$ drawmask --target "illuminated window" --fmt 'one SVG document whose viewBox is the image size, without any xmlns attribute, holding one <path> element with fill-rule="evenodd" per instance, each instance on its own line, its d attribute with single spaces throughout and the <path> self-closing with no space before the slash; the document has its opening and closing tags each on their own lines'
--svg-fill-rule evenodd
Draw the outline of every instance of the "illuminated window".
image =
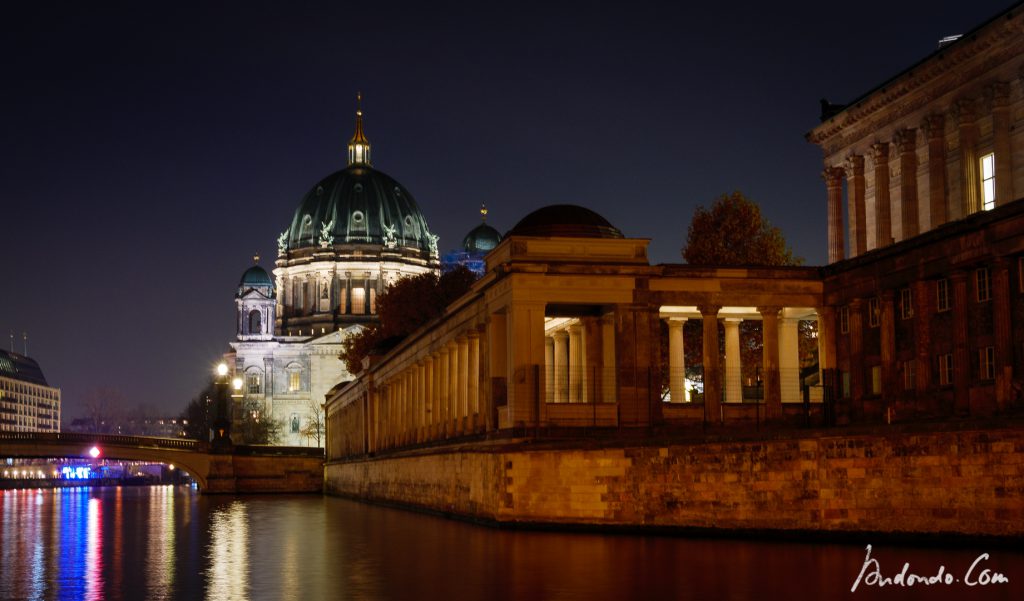
<svg viewBox="0 0 1024 601">
<path fill-rule="evenodd" d="M 983 380 L 993 380 L 995 376 L 995 360 L 994 347 L 990 346 L 979 349 L 979 377 Z"/>
<path fill-rule="evenodd" d="M 288 378 L 288 392 L 296 392 L 302 390 L 302 370 L 301 366 L 295 364 L 288 367 L 286 371 Z"/>
<path fill-rule="evenodd" d="M 913 305 L 912 292 L 910 288 L 904 288 L 900 290 L 900 313 L 902 319 L 909 319 L 914 316 Z"/>
<path fill-rule="evenodd" d="M 938 356 L 939 385 L 948 385 L 952 384 L 953 370 L 953 358 L 952 354 L 947 353 Z"/>
<path fill-rule="evenodd" d="M 944 312 L 950 310 L 951 306 L 949 290 L 949 283 L 948 279 L 941 279 L 937 281 L 937 312 Z"/>
<path fill-rule="evenodd" d="M 360 287 L 358 288 L 352 288 L 352 303 L 351 312 L 354 314 L 365 314 L 365 289 Z"/>
<path fill-rule="evenodd" d="M 870 390 L 872 395 L 880 395 L 882 390 L 881 381 L 881 367 L 876 365 L 870 368 Z"/>
<path fill-rule="evenodd" d="M 250 394 L 260 394 L 262 387 L 262 375 L 257 371 L 253 371 L 247 374 L 247 389 Z"/>
<path fill-rule="evenodd" d="M 982 189 L 983 210 L 990 210 L 995 207 L 995 183 L 994 160 L 994 154 L 991 153 L 981 157 Z"/>
<path fill-rule="evenodd" d="M 991 289 L 990 276 L 988 268 L 980 268 L 976 270 L 976 278 L 977 298 L 978 302 L 985 302 L 991 300 Z"/>
<path fill-rule="evenodd" d="M 849 333 L 849 306 L 840 307 L 839 312 L 840 332 L 844 334 Z"/>
<path fill-rule="evenodd" d="M 869 327 L 879 327 L 880 323 L 880 316 L 879 299 L 875 297 L 870 299 L 868 303 L 869 323 Z"/>
</svg>

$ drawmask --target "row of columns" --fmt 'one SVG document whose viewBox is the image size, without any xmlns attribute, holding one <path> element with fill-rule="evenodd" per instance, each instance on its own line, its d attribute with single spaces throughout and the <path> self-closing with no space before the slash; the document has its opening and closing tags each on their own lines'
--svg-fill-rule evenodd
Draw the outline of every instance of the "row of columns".
<svg viewBox="0 0 1024 601">
<path fill-rule="evenodd" d="M 780 318 L 781 307 L 760 307 L 763 332 L 763 373 L 765 389 L 765 401 L 794 401 L 800 399 L 799 360 L 799 319 Z M 725 368 L 720 367 L 718 332 L 719 306 L 701 306 L 700 310 L 703 322 L 703 359 L 705 403 L 713 402 L 716 407 L 721 396 L 723 383 L 726 403 L 742 403 L 742 365 L 739 327 L 743 320 L 739 318 L 724 318 L 725 344 Z M 690 401 L 685 382 L 685 353 L 683 328 L 688 318 L 671 316 L 668 320 L 669 340 L 669 385 L 671 400 L 675 402 Z"/>
<path fill-rule="evenodd" d="M 614 324 L 611 315 L 599 318 L 582 318 L 546 335 L 544 340 L 546 403 L 585 403 L 610 401 L 614 378 L 612 371 L 615 365 L 614 346 Z M 590 334 L 584 320 L 592 320 Z"/>
<path fill-rule="evenodd" d="M 377 387 L 373 394 L 376 408 L 374 449 L 379 449 L 431 441 L 474 432 L 480 427 L 480 336 L 475 330 L 453 340 L 438 350 Z"/>
<path fill-rule="evenodd" d="M 917 129 L 908 128 L 896 131 L 890 142 L 877 142 L 871 146 L 870 153 L 873 160 L 875 228 L 874 249 L 893 243 L 890 189 L 890 145 L 895 146 L 900 172 L 900 222 L 903 240 L 924 231 L 919 213 Z M 858 256 L 867 252 L 864 155 L 851 155 L 840 165 L 827 165 L 822 174 L 827 189 L 828 257 L 830 263 L 844 259 L 843 197 L 842 184 L 846 177 L 850 256 Z M 952 105 L 948 114 L 957 126 L 959 142 L 961 217 L 981 210 L 981 184 L 979 176 L 979 132 L 977 110 L 978 100 L 962 99 Z M 933 114 L 925 117 L 918 126 L 927 144 L 926 154 L 928 190 L 929 228 L 933 229 L 949 220 L 946 193 L 946 153 L 945 138 L 946 114 Z M 1014 200 L 1012 170 L 1009 86 L 1006 82 L 996 82 L 989 87 L 993 128 L 992 148 L 995 155 L 996 205 Z"/>
</svg>

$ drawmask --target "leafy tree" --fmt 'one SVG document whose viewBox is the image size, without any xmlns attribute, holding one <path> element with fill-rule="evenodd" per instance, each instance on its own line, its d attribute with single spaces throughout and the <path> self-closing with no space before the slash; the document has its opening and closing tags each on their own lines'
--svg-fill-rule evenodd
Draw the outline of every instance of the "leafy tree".
<svg viewBox="0 0 1024 601">
<path fill-rule="evenodd" d="M 804 260 L 794 255 L 779 228 L 772 226 L 762 214 L 758 205 L 737 190 L 730 195 L 723 194 L 714 201 L 709 209 L 701 205 L 695 211 L 688 230 L 686 243 L 682 250 L 683 258 L 688 264 L 702 266 L 785 266 L 800 265 Z M 740 346 L 743 369 L 742 381 L 754 383 L 763 377 L 760 373 L 763 343 L 761 321 L 742 321 L 740 329 Z M 702 327 L 691 320 L 684 328 L 684 343 L 687 366 L 703 363 Z M 810 352 L 814 342 L 807 322 L 801 322 L 801 358 Z M 720 352 L 724 353 L 724 332 L 719 325 Z"/>
<path fill-rule="evenodd" d="M 379 323 L 367 327 L 344 341 L 340 359 L 344 361 L 349 372 L 355 374 L 362 370 L 362 359 L 373 351 L 393 345 L 430 321 L 442 315 L 447 306 L 469 291 L 476 278 L 475 274 L 462 265 L 438 277 L 433 272 L 400 279 L 386 289 L 377 302 Z"/>
<path fill-rule="evenodd" d="M 682 251 L 684 260 L 691 265 L 725 266 L 771 266 L 800 265 L 803 260 L 795 256 L 778 228 L 771 225 L 762 215 L 758 205 L 738 191 L 730 195 L 722 195 L 707 209 L 702 205 L 697 207 L 688 230 L 686 245 Z"/>
<path fill-rule="evenodd" d="M 325 423 L 324 405 L 315 401 L 310 401 L 307 421 L 306 426 L 302 429 L 301 434 L 312 442 L 318 447 L 323 446 L 323 439 L 325 432 Z"/>
<path fill-rule="evenodd" d="M 257 399 L 245 399 L 241 406 L 241 413 L 238 419 L 234 420 L 232 426 L 232 438 L 238 444 L 261 444 L 272 445 L 278 443 L 284 426 L 281 420 L 275 420 L 267 410 L 264 402 Z"/>
<path fill-rule="evenodd" d="M 183 421 L 186 436 L 194 440 L 209 441 L 214 417 L 216 393 L 215 385 L 211 381 L 198 396 L 192 399 L 180 417 Z"/>
</svg>

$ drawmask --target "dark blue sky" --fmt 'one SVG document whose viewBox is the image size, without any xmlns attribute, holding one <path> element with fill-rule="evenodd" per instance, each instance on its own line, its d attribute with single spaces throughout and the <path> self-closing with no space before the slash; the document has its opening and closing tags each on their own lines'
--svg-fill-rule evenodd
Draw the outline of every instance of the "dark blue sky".
<svg viewBox="0 0 1024 601">
<path fill-rule="evenodd" d="M 99 387 L 118 388 L 130 407 L 143 402 L 164 413 L 176 415 L 199 389 L 234 333 L 233 295 L 240 275 L 259 251 L 270 268 L 277 234 L 288 225 L 299 200 L 320 178 L 344 166 L 345 145 L 352 133 L 355 92 L 361 89 L 375 166 L 401 181 L 415 196 L 442 249 L 453 248 L 476 222 L 480 202 L 490 207 L 490 223 L 503 232 L 534 208 L 555 203 L 579 203 L 600 212 L 629 236 L 651 238 L 652 262 L 680 262 L 680 249 L 693 209 L 737 188 L 752 197 L 810 265 L 825 262 L 825 195 L 820 152 L 802 138 L 817 122 L 819 98 L 848 102 L 933 51 L 940 37 L 972 28 L 1010 5 L 1006 0 L 959 2 L 866 0 L 854 3 L 579 3 L 442 5 L 435 3 L 245 3 L 232 6 L 185 2 L 82 3 L 26 2 L 0 13 L 3 84 L 0 88 L 0 197 L 3 249 L 0 333 L 29 332 L 29 354 L 40 362 L 51 384 L 63 387 L 65 418 L 79 415 L 84 397 Z"/>
</svg>

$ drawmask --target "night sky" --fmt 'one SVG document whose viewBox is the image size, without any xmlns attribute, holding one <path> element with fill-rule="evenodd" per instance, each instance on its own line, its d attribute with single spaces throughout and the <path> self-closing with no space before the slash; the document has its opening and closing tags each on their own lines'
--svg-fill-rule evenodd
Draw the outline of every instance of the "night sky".
<svg viewBox="0 0 1024 601">
<path fill-rule="evenodd" d="M 818 121 L 820 97 L 843 103 L 855 98 L 932 52 L 939 37 L 971 29 L 1009 6 L 1008 0 L 871 2 L 660 3 L 514 4 L 474 3 L 470 9 L 433 3 L 256 3 L 211 7 L 203 3 L 23 2 L 0 13 L 3 82 L 0 86 L 0 200 L 3 249 L 0 334 L 16 333 L 16 352 L 22 352 L 21 331 L 51 384 L 63 388 L 65 424 L 83 412 L 83 399 L 100 388 L 118 390 L 127 409 L 142 404 L 157 413 L 176 416 L 203 385 L 235 332 L 233 295 L 239 278 L 258 251 L 268 271 L 276 254 L 276 236 L 289 225 L 299 200 L 319 179 L 345 166 L 346 144 L 352 133 L 356 91 L 360 90 L 375 167 L 398 179 L 414 194 L 443 251 L 455 247 L 477 222 L 481 202 L 490 208 L 489 222 L 504 233 L 529 211 L 548 204 L 573 203 L 596 209 L 628 236 L 651 238 L 651 262 L 681 262 L 680 250 L 693 209 L 738 189 L 757 201 L 808 264 L 822 264 L 826 258 L 825 198 L 820 151 L 803 138 Z"/>
</svg>

